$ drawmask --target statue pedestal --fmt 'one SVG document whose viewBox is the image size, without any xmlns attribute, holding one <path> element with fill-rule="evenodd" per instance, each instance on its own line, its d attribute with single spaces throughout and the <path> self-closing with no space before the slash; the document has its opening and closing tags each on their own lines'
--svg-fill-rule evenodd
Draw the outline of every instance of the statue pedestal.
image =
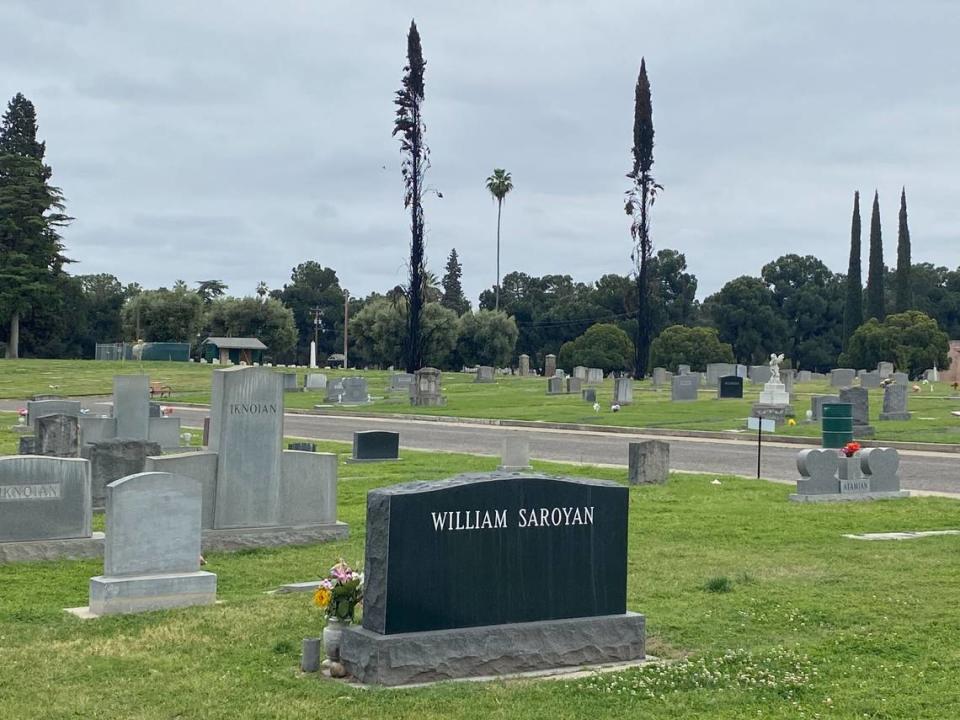
<svg viewBox="0 0 960 720">
<path fill-rule="evenodd" d="M 790 402 L 790 396 L 782 382 L 772 380 L 765 383 L 764 387 L 760 394 L 759 403 L 765 405 L 788 405 Z"/>
</svg>

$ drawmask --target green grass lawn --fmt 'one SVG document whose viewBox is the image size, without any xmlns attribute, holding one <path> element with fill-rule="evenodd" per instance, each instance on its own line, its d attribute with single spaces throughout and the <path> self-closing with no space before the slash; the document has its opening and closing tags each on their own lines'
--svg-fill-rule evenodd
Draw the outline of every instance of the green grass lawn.
<svg viewBox="0 0 960 720">
<path fill-rule="evenodd" d="M 634 403 L 615 413 L 610 411 L 613 389 L 611 379 L 596 388 L 601 410 L 598 414 L 577 395 L 547 396 L 545 378 L 499 377 L 493 384 L 475 384 L 472 375 L 461 373 L 444 373 L 442 381 L 447 407 L 434 408 L 411 407 L 405 393 L 387 393 L 388 372 L 364 372 L 374 403 L 363 407 L 331 408 L 337 412 L 391 413 L 558 422 L 650 428 L 745 432 L 745 420 L 762 387 L 746 383 L 744 400 L 717 400 L 715 390 L 703 390 L 697 402 L 671 403 L 669 388 L 654 389 L 648 381 L 635 383 Z M 38 393 L 55 392 L 62 395 L 110 394 L 113 373 L 147 372 L 151 380 L 170 385 L 174 389 L 173 401 L 209 403 L 211 366 L 188 363 L 152 362 L 140 364 L 127 362 L 21 360 L 0 362 L 0 398 L 25 398 Z M 960 394 L 943 383 L 923 387 L 920 393 L 909 395 L 909 408 L 915 417 L 907 422 L 879 421 L 883 390 L 870 390 L 871 420 L 879 439 L 953 444 L 960 442 L 960 418 L 949 413 L 960 408 Z M 798 417 L 798 426 L 778 429 L 780 435 L 819 437 L 819 425 L 803 423 L 812 394 L 837 394 L 825 382 L 796 385 L 793 405 Z M 287 409 L 309 409 L 324 402 L 324 392 L 286 393 L 285 402 Z M 331 378 L 358 374 L 323 370 Z M 296 370 L 301 387 L 306 369 Z"/>
<path fill-rule="evenodd" d="M 403 451 L 399 464 L 340 465 L 339 518 L 351 524 L 350 540 L 322 545 L 210 555 L 208 569 L 218 574 L 220 605 L 80 622 L 61 609 L 87 603 L 87 581 L 103 569 L 98 560 L 0 566 L 0 718 L 313 718 L 594 718 L 960 718 L 960 616 L 955 607 L 960 575 L 960 537 L 948 536 L 901 542 L 866 542 L 843 539 L 843 533 L 958 527 L 958 503 L 940 498 L 824 506 L 787 503 L 790 487 L 732 478 L 712 486 L 714 476 L 674 475 L 667 486 L 630 488 L 628 608 L 647 614 L 650 653 L 673 662 L 578 680 L 451 683 L 415 690 L 358 690 L 332 680 L 297 676 L 300 639 L 320 634 L 323 620 L 305 595 L 272 596 L 263 593 L 283 583 L 317 578 L 340 557 L 357 564 L 363 557 L 365 493 L 372 488 L 413 479 L 436 479 L 460 472 L 494 469 L 496 458 Z M 535 463 L 538 470 L 623 480 L 625 471 Z M 490 577 L 490 602 L 496 602 L 498 585 L 511 577 Z M 321 449 L 348 454 L 347 444 L 321 443 Z"/>
</svg>

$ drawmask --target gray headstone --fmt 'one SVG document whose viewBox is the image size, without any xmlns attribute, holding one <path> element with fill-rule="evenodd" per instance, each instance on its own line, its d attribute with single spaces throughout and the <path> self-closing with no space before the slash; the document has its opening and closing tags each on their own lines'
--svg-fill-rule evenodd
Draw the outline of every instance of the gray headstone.
<svg viewBox="0 0 960 720">
<path fill-rule="evenodd" d="M 326 401 L 335 403 L 339 402 L 344 392 L 343 387 L 343 378 L 328 381 L 326 392 Z"/>
<path fill-rule="evenodd" d="M 718 383 L 720 377 L 736 375 L 737 365 L 728 363 L 708 363 L 706 366 L 706 386 L 715 387 Z"/>
<path fill-rule="evenodd" d="M 587 373 L 586 382 L 589 384 L 602 384 L 604 377 L 602 368 L 588 368 Z"/>
<path fill-rule="evenodd" d="M 116 421 L 113 417 L 99 416 L 83 415 L 78 418 L 79 424 L 81 455 L 85 457 L 88 456 L 88 445 L 110 439 L 113 439 L 116 435 Z"/>
<path fill-rule="evenodd" d="M 491 383 L 495 382 L 495 374 L 493 366 L 478 366 L 476 373 L 475 382 L 480 383 Z"/>
<path fill-rule="evenodd" d="M 881 379 L 885 379 L 889 376 L 894 373 L 894 363 L 886 361 L 882 361 L 877 364 L 877 372 L 880 376 Z"/>
<path fill-rule="evenodd" d="M 744 379 L 748 379 L 748 366 L 741 364 L 736 364 L 735 367 L 736 371 L 735 373 L 737 377 Z"/>
<path fill-rule="evenodd" d="M 633 380 L 628 377 L 619 377 L 614 379 L 614 395 L 613 399 L 615 403 L 622 406 L 631 404 L 633 399 Z"/>
<path fill-rule="evenodd" d="M 699 378 L 699 374 L 675 375 L 671 381 L 671 401 L 694 401 L 698 399 Z"/>
<path fill-rule="evenodd" d="M 414 373 L 415 379 L 410 388 L 410 398 L 412 406 L 443 406 L 446 400 L 442 395 L 442 374 L 440 370 L 430 367 L 424 367 Z"/>
<path fill-rule="evenodd" d="M 409 392 L 410 387 L 414 380 L 414 375 L 409 373 L 394 373 L 390 378 L 389 389 L 392 391 L 398 391 Z"/>
<path fill-rule="evenodd" d="M 556 356 L 553 354 L 547 354 L 545 358 L 545 368 L 544 375 L 548 377 L 555 375 L 557 369 L 556 360 Z"/>
<path fill-rule="evenodd" d="M 587 379 L 586 378 L 587 372 L 587 367 L 583 366 L 575 366 L 573 370 L 573 377 L 583 380 Z"/>
<path fill-rule="evenodd" d="M 201 525 L 203 529 L 210 529 L 214 527 L 214 521 L 216 498 L 217 466 L 217 453 L 201 451 L 147 457 L 145 465 L 145 472 L 165 472 L 190 477 L 200 482 L 202 497 L 202 518 Z"/>
<path fill-rule="evenodd" d="M 502 444 L 501 463 L 498 469 L 504 471 L 521 471 L 530 469 L 529 450 L 529 441 L 526 435 L 519 433 L 511 433 L 503 438 Z"/>
<path fill-rule="evenodd" d="M 282 385 L 283 392 L 299 392 L 300 388 L 298 384 L 297 375 L 296 373 L 282 373 L 281 375 L 283 379 L 283 387 Z"/>
<path fill-rule="evenodd" d="M 664 384 L 668 381 L 670 375 L 666 369 L 662 367 L 657 367 L 653 369 L 652 376 L 652 384 L 654 387 L 658 387 Z"/>
<path fill-rule="evenodd" d="M 869 448 L 860 451 L 859 455 L 863 476 L 869 480 L 869 487 L 871 492 L 896 492 L 900 490 L 900 481 L 898 473 L 899 463 L 898 450 L 891 448 Z"/>
<path fill-rule="evenodd" d="M 308 373 L 305 377 L 305 386 L 306 390 L 325 390 L 327 386 L 327 375 L 320 373 Z"/>
<path fill-rule="evenodd" d="M 284 451 L 282 455 L 282 479 L 279 506 L 279 521 L 281 525 L 292 526 L 318 524 L 332 524 L 336 522 L 337 495 L 337 456 L 331 453 Z"/>
<path fill-rule="evenodd" d="M 901 421 L 910 419 L 911 413 L 907 411 L 908 389 L 905 385 L 891 384 L 884 388 L 883 408 L 879 418 L 882 420 L 890 420 Z"/>
<path fill-rule="evenodd" d="M 366 404 L 369 400 L 366 377 L 348 377 L 343 379 L 343 394 L 341 400 L 342 404 Z"/>
<path fill-rule="evenodd" d="M 84 459 L 35 456 L 0 456 L 0 542 L 10 542 L 91 537 L 92 512 L 90 497 L 90 463 Z"/>
<path fill-rule="evenodd" d="M 830 374 L 830 383 L 831 387 L 839 388 L 852 387 L 856 374 L 855 369 L 843 368 L 839 368 L 837 369 L 833 369 Z"/>
<path fill-rule="evenodd" d="M 153 402 L 149 402 L 149 418 L 162 417 L 161 406 L 159 403 Z"/>
<path fill-rule="evenodd" d="M 215 519 L 215 528 L 258 527 L 276 525 L 280 484 L 283 423 L 283 396 L 281 375 L 265 368 L 231 368 L 214 372 L 211 405 L 210 450 L 219 454 Z"/>
<path fill-rule="evenodd" d="M 113 379 L 113 416 L 116 421 L 116 437 L 129 439 L 146 440 L 149 436 L 150 401 L 149 396 L 149 377 L 145 375 L 116 375 Z"/>
<path fill-rule="evenodd" d="M 899 372 L 895 372 L 890 375 L 893 379 L 895 384 L 905 386 L 909 386 L 909 376 L 905 373 Z"/>
<path fill-rule="evenodd" d="M 793 389 L 795 380 L 795 370 L 791 369 L 780 369 L 781 381 L 784 385 L 785 391 L 789 394 L 793 393 Z"/>
<path fill-rule="evenodd" d="M 34 454 L 57 457 L 78 457 L 80 448 L 79 441 L 79 422 L 76 416 L 59 414 L 55 415 L 48 415 L 38 418 L 36 424 L 36 438 Z"/>
<path fill-rule="evenodd" d="M 657 440 L 649 440 L 629 443 L 628 480 L 630 485 L 645 484 L 665 484 L 668 478 L 669 466 L 669 442 Z"/>
<path fill-rule="evenodd" d="M 685 375 L 690 374 L 691 370 L 690 365 L 686 364 L 678 364 L 677 374 L 681 375 Z"/>
<path fill-rule="evenodd" d="M 797 483 L 797 493 L 802 495 L 819 494 L 834 494 L 839 492 L 839 481 L 837 477 L 839 458 L 837 451 L 832 449 L 806 449 L 799 452 L 797 458 L 797 467 L 801 477 Z"/>
<path fill-rule="evenodd" d="M 96 615 L 128 613 L 215 603 L 217 576 L 199 570 L 201 541 L 201 487 L 196 479 L 165 473 L 152 472 L 128 476 L 108 486 L 104 574 L 90 579 L 90 612 Z"/>
<path fill-rule="evenodd" d="M 37 418 L 49 415 L 58 414 L 77 416 L 81 415 L 81 405 L 80 401 L 65 400 L 52 400 L 27 401 L 28 418 L 27 423 L 35 428 Z"/>
<path fill-rule="evenodd" d="M 170 417 L 149 418 L 148 440 L 158 444 L 164 449 L 175 449 L 180 446 L 181 426 L 181 422 L 180 418 Z"/>
<path fill-rule="evenodd" d="M 567 392 L 573 394 L 577 394 L 582 390 L 583 380 L 580 378 L 575 376 L 566 378 L 567 388 Z"/>
<path fill-rule="evenodd" d="M 810 383 L 812 380 L 812 375 L 811 371 L 805 370 L 801 370 L 797 372 L 796 382 L 801 384 L 806 383 Z"/>
<path fill-rule="evenodd" d="M 811 420 L 816 421 L 820 421 L 822 418 L 822 406 L 825 404 L 837 403 L 841 402 L 839 396 L 831 395 L 813 395 L 811 398 Z"/>
<path fill-rule="evenodd" d="M 754 365 L 749 367 L 748 375 L 752 384 L 766 384 L 771 378 L 771 370 L 769 365 Z"/>
<path fill-rule="evenodd" d="M 553 376 L 554 377 L 548 377 L 548 383 L 547 394 L 561 394 L 565 392 L 564 379 L 565 378 Z"/>
<path fill-rule="evenodd" d="M 878 371 L 873 371 L 871 372 L 866 372 L 860 375 L 860 386 L 864 388 L 871 389 L 879 388 L 882 379 Z"/>
<path fill-rule="evenodd" d="M 584 388 L 581 392 L 582 399 L 587 402 L 593 403 L 596 402 L 596 390 L 593 388 Z"/>
<path fill-rule="evenodd" d="M 126 476 L 142 473 L 145 469 L 147 456 L 160 455 L 162 450 L 159 444 L 143 440 L 115 438 L 92 444 L 89 449 L 91 468 L 91 488 L 93 507 L 103 507 L 106 500 L 106 487 L 111 483 Z"/>
<path fill-rule="evenodd" d="M 530 374 L 530 360 L 529 355 L 525 354 L 521 354 L 518 361 L 519 367 L 519 374 L 522 376 L 526 376 Z"/>
<path fill-rule="evenodd" d="M 841 403 L 848 403 L 852 405 L 853 425 L 869 425 L 869 395 L 866 389 L 858 387 L 844 387 L 839 392 L 839 398 Z"/>
</svg>

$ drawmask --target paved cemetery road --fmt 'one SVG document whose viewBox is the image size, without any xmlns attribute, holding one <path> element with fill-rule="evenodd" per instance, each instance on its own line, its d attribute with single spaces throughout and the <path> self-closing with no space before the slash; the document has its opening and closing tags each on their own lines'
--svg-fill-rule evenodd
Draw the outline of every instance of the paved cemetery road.
<svg viewBox="0 0 960 720">
<path fill-rule="evenodd" d="M 529 437 L 531 458 L 593 464 L 627 465 L 627 443 L 637 439 L 659 439 L 669 441 L 671 446 L 671 469 L 696 472 L 756 476 L 756 443 L 743 440 L 698 439 L 619 434 L 585 431 L 516 428 L 385 418 L 310 415 L 287 413 L 285 417 L 285 434 L 289 436 L 350 442 L 355 430 L 386 430 L 399 432 L 401 448 L 499 455 L 502 437 L 509 432 L 525 433 Z M 919 451 L 900 451 L 902 486 L 906 489 L 960 494 L 960 454 Z M 792 483 L 797 479 L 796 455 L 801 446 L 772 443 L 764 444 L 761 473 L 764 478 Z M 204 409 L 177 408 L 176 413 L 189 426 L 200 427 L 208 411 Z M 82 403 L 95 412 L 104 412 L 110 398 L 85 398 Z M 7 408 L 8 403 L 0 402 L 0 409 L 14 409 L 15 403 Z"/>
<path fill-rule="evenodd" d="M 362 417 L 305 415 L 288 413 L 285 417 L 285 435 L 325 440 L 352 441 L 352 433 L 357 430 L 386 430 L 399 432 L 401 448 L 482 454 L 499 456 L 503 434 L 517 432 L 529 436 L 531 458 L 593 464 L 627 465 L 627 443 L 637 439 L 669 440 L 671 447 L 671 469 L 697 472 L 756 476 L 756 443 L 740 440 L 675 438 L 582 431 L 499 427 L 439 422 Z M 960 493 L 960 455 L 917 451 L 901 451 L 901 478 L 904 489 Z M 763 448 L 761 473 L 764 478 L 794 483 L 797 479 L 796 456 L 802 446 L 771 443 Z M 176 412 L 188 425 L 201 426 L 207 410 L 178 408 Z"/>
</svg>

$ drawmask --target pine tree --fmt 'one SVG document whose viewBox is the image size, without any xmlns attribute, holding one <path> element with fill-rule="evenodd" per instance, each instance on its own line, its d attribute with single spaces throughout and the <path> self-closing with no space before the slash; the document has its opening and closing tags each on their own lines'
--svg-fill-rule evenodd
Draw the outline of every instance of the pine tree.
<svg viewBox="0 0 960 720">
<path fill-rule="evenodd" d="M 470 310 L 470 304 L 463 292 L 461 283 L 462 267 L 459 261 L 457 252 L 454 247 L 449 254 L 442 282 L 443 293 L 440 302 L 443 306 L 455 311 L 458 315 L 462 315 Z"/>
<path fill-rule="evenodd" d="M 867 288 L 867 318 L 875 318 L 881 321 L 885 318 L 884 291 L 884 278 L 885 270 L 883 254 L 878 194 L 876 191 L 872 210 L 870 236 L 870 249 Z"/>
<path fill-rule="evenodd" d="M 58 231 L 72 219 L 63 213 L 64 205 L 61 191 L 49 183 L 52 176 L 52 169 L 44 164 L 45 144 L 37 140 L 36 108 L 19 92 L 9 103 L 0 125 L 0 316 L 9 318 L 9 332 L 6 354 L 8 358 L 18 358 L 19 352 L 20 319 L 32 308 L 42 303 L 51 306 L 58 302 L 57 278 L 68 259 L 63 256 L 63 245 Z"/>
<path fill-rule="evenodd" d="M 424 301 L 423 282 L 425 267 L 423 199 L 425 175 L 429 165 L 429 150 L 424 141 L 424 125 L 422 117 L 422 107 L 424 100 L 424 78 L 425 62 L 423 58 L 420 36 L 416 24 L 412 20 L 408 36 L 407 58 L 401 90 L 397 91 L 394 103 L 397 107 L 393 135 L 399 135 L 403 157 L 401 169 L 405 187 L 404 205 L 411 212 L 411 239 L 409 269 L 407 334 L 405 351 L 406 371 L 410 374 L 421 368 L 423 354 L 422 315 Z"/>
<path fill-rule="evenodd" d="M 855 191 L 851 231 L 850 251 L 846 285 L 846 300 L 843 321 L 843 347 L 846 348 L 848 342 L 853 333 L 863 322 L 863 297 L 861 262 L 861 223 L 859 203 L 859 192 Z"/>
<path fill-rule="evenodd" d="M 625 211 L 632 218 L 630 231 L 633 242 L 632 257 L 637 297 L 637 333 L 635 347 L 635 377 L 641 378 L 646 374 L 651 340 L 652 315 L 650 306 L 649 267 L 652 254 L 652 241 L 650 235 L 650 213 L 658 191 L 663 188 L 655 182 L 651 172 L 653 162 L 654 130 L 652 120 L 652 106 L 650 86 L 643 58 L 635 90 L 633 161 L 631 171 L 626 175 L 633 182 L 626 194 Z"/>
<path fill-rule="evenodd" d="M 899 215 L 898 236 L 895 307 L 898 314 L 910 310 L 912 305 L 911 288 L 911 244 L 908 225 L 905 192 L 905 187 L 902 191 Z"/>
</svg>

